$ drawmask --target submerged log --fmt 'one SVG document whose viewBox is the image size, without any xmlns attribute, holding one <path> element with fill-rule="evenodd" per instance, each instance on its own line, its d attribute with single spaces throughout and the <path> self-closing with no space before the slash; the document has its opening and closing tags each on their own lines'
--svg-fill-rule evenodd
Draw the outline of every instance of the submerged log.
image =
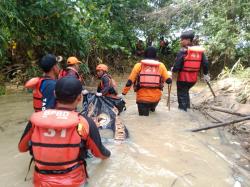
<svg viewBox="0 0 250 187">
<path fill-rule="evenodd" d="M 217 122 L 218 122 L 222 123 L 223 121 L 214 116 L 208 112 L 205 112 L 205 114 L 209 116 L 209 117 L 213 119 Z"/>
<path fill-rule="evenodd" d="M 206 130 L 219 127 L 230 125 L 236 123 L 247 120 L 250 120 L 250 116 L 246 116 L 246 117 L 239 118 L 231 121 L 221 123 L 216 125 L 204 127 L 195 129 L 191 129 L 191 132 L 196 132 L 204 130 Z"/>
<path fill-rule="evenodd" d="M 218 134 L 220 138 L 221 143 L 224 144 L 228 144 L 229 142 L 225 135 L 223 129 L 222 131 L 222 127 L 221 127 L 217 129 Z M 209 112 L 205 111 L 208 116 L 216 121 L 216 123 L 221 123 L 224 122 L 220 119 L 219 119 L 211 114 Z"/>
<path fill-rule="evenodd" d="M 241 117 L 250 116 L 248 115 L 236 112 L 234 112 L 230 110 L 218 107 L 211 106 L 210 109 L 222 112 L 227 113 L 234 115 L 243 116 Z"/>
<path fill-rule="evenodd" d="M 193 105 L 192 107 L 193 109 L 201 111 L 205 109 L 212 109 L 212 110 L 226 113 L 234 115 L 243 116 L 241 117 L 250 116 L 250 114 L 245 114 L 237 112 L 232 112 L 234 111 L 230 110 L 224 108 L 212 106 L 205 106 L 207 105 L 197 106 Z"/>
</svg>

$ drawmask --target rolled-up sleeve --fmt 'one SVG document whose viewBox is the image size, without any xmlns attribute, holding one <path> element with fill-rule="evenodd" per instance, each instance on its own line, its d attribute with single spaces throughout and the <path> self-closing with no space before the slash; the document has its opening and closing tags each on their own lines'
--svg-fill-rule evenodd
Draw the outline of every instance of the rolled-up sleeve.
<svg viewBox="0 0 250 187">
<path fill-rule="evenodd" d="M 87 148 L 91 150 L 92 154 L 96 157 L 98 157 L 102 159 L 106 159 L 106 158 L 110 157 L 111 153 L 102 143 L 100 135 L 98 129 L 95 124 L 93 120 L 91 118 L 84 116 L 87 121 L 89 125 L 89 135 L 86 141 L 86 144 Z"/>
<path fill-rule="evenodd" d="M 25 152 L 29 150 L 29 142 L 31 139 L 32 133 L 34 128 L 33 127 L 32 123 L 30 122 L 28 122 L 28 123 L 19 142 L 18 147 L 19 151 L 21 152 Z"/>
</svg>

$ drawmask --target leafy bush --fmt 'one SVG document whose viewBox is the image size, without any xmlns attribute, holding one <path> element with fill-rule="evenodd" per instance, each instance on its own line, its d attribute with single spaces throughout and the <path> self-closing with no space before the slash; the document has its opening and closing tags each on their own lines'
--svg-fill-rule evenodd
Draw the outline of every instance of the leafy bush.
<svg viewBox="0 0 250 187">
<path fill-rule="evenodd" d="M 226 1 L 211 0 L 203 1 L 192 0 L 188 1 L 178 0 L 118 0 L 114 1 L 106 0 L 55 0 L 51 1 L 37 0 L 22 0 L 18 1 L 14 0 L 4 1 L 0 2 L 0 68 L 3 73 L 7 64 L 10 67 L 17 64 L 22 65 L 22 72 L 28 76 L 35 76 L 40 74 L 37 68 L 33 66 L 32 62 L 40 59 L 44 54 L 51 53 L 66 57 L 74 55 L 88 63 L 80 68 L 85 73 L 93 73 L 98 62 L 97 58 L 101 59 L 115 69 L 124 69 L 132 56 L 134 45 L 139 38 L 149 41 L 156 42 L 162 36 L 171 40 L 171 53 L 168 57 L 163 57 L 163 61 L 168 65 L 173 63 L 175 54 L 179 49 L 179 44 L 178 40 L 179 34 L 182 30 L 193 28 L 200 37 L 202 44 L 206 46 L 207 52 L 212 67 L 212 71 L 216 76 L 225 67 L 233 67 L 235 61 L 240 58 L 243 66 L 246 67 L 250 65 L 250 45 L 249 40 L 250 36 L 249 31 L 249 18 L 250 6 L 249 2 L 236 0 Z M 10 76 L 5 77 L 11 77 L 14 71 L 10 71 Z"/>
<path fill-rule="evenodd" d="M 6 93 L 6 89 L 5 85 L 0 85 L 0 95 L 4 95 Z"/>
<path fill-rule="evenodd" d="M 2 75 L 0 75 L 0 95 L 4 95 L 6 91 L 6 88 L 4 82 L 4 76 Z"/>
</svg>

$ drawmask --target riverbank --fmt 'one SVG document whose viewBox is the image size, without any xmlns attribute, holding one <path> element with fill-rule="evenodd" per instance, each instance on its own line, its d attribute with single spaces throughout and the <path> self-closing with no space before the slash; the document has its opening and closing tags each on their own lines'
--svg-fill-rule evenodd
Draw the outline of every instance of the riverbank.
<svg viewBox="0 0 250 187">
<path fill-rule="evenodd" d="M 243 178 L 249 176 L 250 168 L 250 120 L 244 120 L 235 124 L 234 121 L 246 118 L 250 115 L 250 99 L 249 95 L 250 87 L 250 79 L 246 78 L 236 77 L 235 76 L 222 79 L 217 81 L 212 84 L 213 91 L 215 92 L 216 98 L 214 98 L 209 88 L 204 89 L 204 90 L 194 97 L 193 106 L 194 110 L 201 112 L 208 121 L 201 126 L 203 127 L 221 124 L 225 123 L 229 123 L 229 125 L 205 131 L 201 131 L 200 133 L 207 133 L 207 131 L 216 131 L 221 142 L 221 144 L 233 148 L 232 153 L 224 157 L 227 161 L 235 171 L 242 174 Z M 224 147 L 218 150 L 223 151 Z"/>
</svg>

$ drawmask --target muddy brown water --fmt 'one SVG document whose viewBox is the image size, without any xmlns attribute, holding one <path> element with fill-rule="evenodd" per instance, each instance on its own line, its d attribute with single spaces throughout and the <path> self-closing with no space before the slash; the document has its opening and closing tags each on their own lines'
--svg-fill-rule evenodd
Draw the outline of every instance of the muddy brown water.
<svg viewBox="0 0 250 187">
<path fill-rule="evenodd" d="M 88 187 L 113 187 L 120 186 L 125 187 L 129 186 L 136 187 L 146 186 L 151 187 L 169 187 L 173 186 L 178 187 L 192 186 L 203 187 L 230 187 L 234 186 L 237 179 L 229 163 L 214 151 L 210 148 L 223 147 L 215 130 L 201 133 L 192 133 L 185 130 L 201 126 L 207 121 L 194 111 L 184 112 L 178 110 L 175 96 L 176 92 L 174 86 L 171 101 L 171 110 L 167 111 L 165 95 L 154 113 L 150 113 L 150 117 L 140 117 L 137 113 L 137 107 L 135 103 L 135 96 L 132 91 L 126 96 L 127 102 L 127 111 L 120 116 L 122 120 L 129 130 L 130 138 L 124 142 L 116 142 L 111 139 L 104 138 L 105 146 L 111 150 L 112 156 L 108 159 L 103 161 L 95 158 L 88 159 L 88 170 L 89 174 Z M 32 186 L 32 180 L 24 181 L 30 159 L 29 153 L 19 153 L 17 147 L 18 143 L 30 114 L 33 112 L 32 105 L 32 94 L 20 93 L 0 97 L 0 182 L 0 186 L 9 187 L 15 186 L 22 187 L 27 187 Z M 29 174 L 30 179 L 32 175 L 32 170 Z M 225 151 L 222 155 L 227 155 Z"/>
</svg>

